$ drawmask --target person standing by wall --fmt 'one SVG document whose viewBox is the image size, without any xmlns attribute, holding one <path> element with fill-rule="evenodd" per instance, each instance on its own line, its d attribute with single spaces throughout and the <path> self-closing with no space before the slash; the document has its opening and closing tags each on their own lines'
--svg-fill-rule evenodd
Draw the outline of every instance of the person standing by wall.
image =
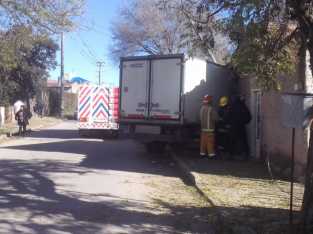
<svg viewBox="0 0 313 234">
<path fill-rule="evenodd" d="M 250 155 L 248 142 L 246 130 L 246 126 L 251 120 L 251 114 L 248 108 L 245 103 L 244 98 L 239 96 L 235 96 L 232 101 L 230 109 L 231 123 L 231 138 L 233 143 L 232 148 L 232 154 L 235 155 L 240 156 L 242 159 L 249 160 Z"/>
<path fill-rule="evenodd" d="M 231 129 L 230 120 L 231 116 L 230 115 L 230 110 L 229 99 L 227 96 L 223 96 L 219 99 L 218 114 L 218 118 L 216 122 L 216 126 L 215 130 L 216 134 L 216 144 L 217 154 L 222 157 L 230 158 L 232 157 L 231 152 L 231 143 L 232 143 L 230 139 L 230 127 Z"/>
<path fill-rule="evenodd" d="M 201 130 L 200 149 L 200 154 L 202 157 L 205 156 L 211 158 L 215 156 L 215 135 L 214 133 L 216 116 L 212 105 L 212 96 L 205 95 L 203 99 L 202 104 L 200 111 Z"/>
<path fill-rule="evenodd" d="M 26 110 L 25 109 L 24 105 L 22 105 L 15 115 L 15 120 L 16 118 L 19 128 L 19 133 L 18 131 L 19 136 L 24 135 L 26 133 L 27 129 L 27 125 L 29 124 L 28 119 L 28 115 Z"/>
</svg>

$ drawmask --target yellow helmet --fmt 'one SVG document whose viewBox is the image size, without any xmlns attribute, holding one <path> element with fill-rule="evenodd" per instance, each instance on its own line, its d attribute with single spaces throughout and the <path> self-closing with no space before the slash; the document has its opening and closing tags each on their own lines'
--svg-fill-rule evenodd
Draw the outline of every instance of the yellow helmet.
<svg viewBox="0 0 313 234">
<path fill-rule="evenodd" d="M 228 103 L 228 97 L 226 96 L 222 96 L 219 100 L 219 106 L 222 107 L 226 106 Z"/>
</svg>

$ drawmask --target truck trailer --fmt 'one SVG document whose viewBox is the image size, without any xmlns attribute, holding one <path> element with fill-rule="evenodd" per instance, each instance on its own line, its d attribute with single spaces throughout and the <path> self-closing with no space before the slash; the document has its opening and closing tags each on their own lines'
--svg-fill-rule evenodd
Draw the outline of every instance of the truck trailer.
<svg viewBox="0 0 313 234">
<path fill-rule="evenodd" d="M 111 87 L 95 85 L 84 85 L 80 87 L 78 95 L 78 124 L 79 134 L 82 136 L 87 136 L 95 133 L 103 136 L 109 134 L 115 137 L 118 133 L 119 127 L 118 123 L 119 99 L 119 87 Z"/>
<path fill-rule="evenodd" d="M 190 139 L 199 133 L 200 123 L 199 112 L 202 101 L 202 97 L 207 94 L 213 96 L 213 104 L 216 106 L 221 96 L 229 96 L 236 91 L 236 77 L 232 71 L 223 66 L 198 58 L 187 58 L 182 54 L 174 54 L 176 55 L 126 57 L 120 59 L 120 85 L 119 122 L 123 133 L 146 143 L 153 142 L 182 142 Z"/>
</svg>

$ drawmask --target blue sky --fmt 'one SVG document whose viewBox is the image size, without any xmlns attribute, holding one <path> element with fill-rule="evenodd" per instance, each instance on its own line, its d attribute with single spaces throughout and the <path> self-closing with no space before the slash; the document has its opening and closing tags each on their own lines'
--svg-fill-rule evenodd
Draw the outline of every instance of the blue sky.
<svg viewBox="0 0 313 234">
<path fill-rule="evenodd" d="M 96 61 L 104 61 L 105 65 L 103 66 L 101 75 L 103 83 L 118 84 L 119 76 L 118 64 L 113 64 L 109 57 L 109 45 L 112 44 L 110 30 L 112 19 L 117 16 L 118 9 L 122 2 L 122 0 L 98 1 L 100 0 L 86 0 L 85 14 L 80 21 L 82 29 L 78 30 L 78 31 L 65 34 L 64 49 L 64 55 L 65 73 L 70 77 L 79 76 L 94 82 L 98 82 L 98 69 L 96 65 Z M 51 79 L 57 79 L 60 73 L 59 65 L 55 70 L 50 72 Z M 57 56 L 58 64 L 60 55 L 58 52 Z"/>
</svg>

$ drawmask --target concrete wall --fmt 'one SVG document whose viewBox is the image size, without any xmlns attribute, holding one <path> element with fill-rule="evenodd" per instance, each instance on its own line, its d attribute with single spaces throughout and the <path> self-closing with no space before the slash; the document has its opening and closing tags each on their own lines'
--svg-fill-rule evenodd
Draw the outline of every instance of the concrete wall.
<svg viewBox="0 0 313 234">
<path fill-rule="evenodd" d="M 282 109 L 282 105 L 281 96 L 279 93 L 271 92 L 263 94 L 262 99 L 262 136 L 261 140 L 264 153 L 268 154 L 273 162 L 281 167 L 286 170 L 290 167 L 291 151 L 292 144 L 291 143 L 292 133 L 292 129 L 284 127 L 281 120 Z M 297 175 L 303 175 L 307 156 L 307 138 L 306 131 L 300 129 L 296 129 L 295 142 L 295 155 L 296 167 L 295 167 Z"/>
<path fill-rule="evenodd" d="M 5 121 L 5 107 L 4 106 L 0 106 L 0 127 L 4 125 Z"/>
<path fill-rule="evenodd" d="M 251 156 L 254 158 L 261 158 L 260 151 L 261 150 L 259 146 L 258 145 L 258 135 L 257 130 L 259 122 L 258 123 L 259 118 L 256 104 L 256 100 L 255 96 L 259 90 L 256 88 L 255 81 L 253 78 L 241 78 L 238 83 L 239 85 L 239 93 L 245 97 L 245 102 L 247 106 L 250 111 L 252 118 L 250 122 L 247 126 L 246 128 L 247 132 L 250 151 Z"/>
<path fill-rule="evenodd" d="M 263 92 L 259 91 L 260 99 L 259 116 L 257 116 L 257 108 L 255 100 L 255 95 L 258 89 L 254 78 L 241 78 L 239 82 L 240 93 L 246 97 L 246 102 L 252 114 L 252 120 L 247 128 L 250 148 L 252 153 L 252 156 L 257 158 L 264 159 L 269 156 L 271 161 L 280 172 L 287 175 L 290 170 L 291 144 L 291 129 L 284 127 L 281 120 L 282 110 L 282 104 L 281 93 L 272 91 L 273 92 Z M 307 131 L 300 129 L 296 129 L 295 150 L 295 162 L 296 160 L 295 172 L 298 177 L 303 175 L 305 168 L 308 144 Z M 293 91 L 295 80 L 291 79 L 285 79 L 282 88 L 285 91 Z M 257 139 L 257 128 L 259 128 L 260 134 L 260 140 Z"/>
</svg>

